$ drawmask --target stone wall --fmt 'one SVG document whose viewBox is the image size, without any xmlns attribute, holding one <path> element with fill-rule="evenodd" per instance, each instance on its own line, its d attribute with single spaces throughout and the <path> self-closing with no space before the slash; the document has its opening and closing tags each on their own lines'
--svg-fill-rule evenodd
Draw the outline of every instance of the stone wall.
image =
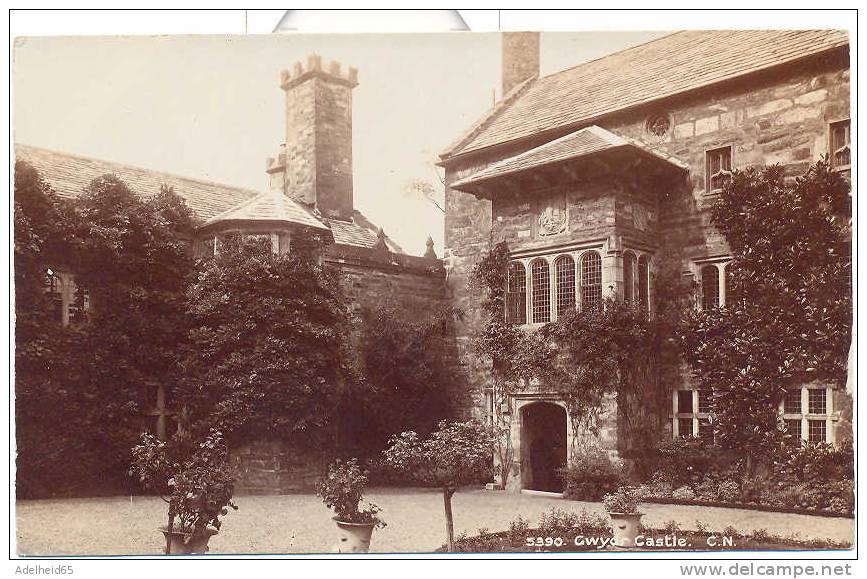
<svg viewBox="0 0 867 579">
<path fill-rule="evenodd" d="M 595 120 L 597 125 L 675 157 L 689 165 L 689 173 L 656 189 L 656 199 L 631 189 L 618 190 L 616 180 L 593 184 L 589 193 L 563 182 L 549 191 L 525 191 L 493 202 L 451 189 L 448 185 L 489 165 L 579 129 L 575 126 L 554 130 L 522 142 L 489 149 L 445 161 L 446 177 L 445 259 L 449 287 L 456 304 L 469 313 L 456 341 L 478 401 L 488 380 L 487 368 L 476 360 L 469 349 L 469 340 L 483 324 L 478 297 L 466 287 L 472 268 L 497 240 L 506 239 L 514 251 L 566 243 L 561 235 L 556 240 L 537 236 L 534 229 L 539 207 L 552 194 L 565 194 L 570 207 L 568 241 L 574 243 L 607 236 L 614 229 L 624 236 L 656 247 L 682 260 L 686 272 L 695 259 L 729 254 L 724 238 L 709 225 L 709 208 L 716 198 L 705 191 L 705 151 L 731 145 L 733 169 L 780 162 L 790 176 L 803 174 L 807 167 L 829 151 L 829 123 L 850 118 L 848 54 L 840 51 L 775 69 Z M 647 130 L 650 116 L 666 115 L 670 130 L 660 137 Z M 673 372 L 671 387 L 689 387 L 689 371 Z M 845 416 L 849 395 L 834 396 L 834 410 Z"/>
</svg>

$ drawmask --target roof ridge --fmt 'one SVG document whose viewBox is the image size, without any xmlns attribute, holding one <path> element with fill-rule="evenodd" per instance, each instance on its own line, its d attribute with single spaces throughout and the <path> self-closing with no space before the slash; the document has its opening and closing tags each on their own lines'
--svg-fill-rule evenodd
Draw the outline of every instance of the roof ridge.
<svg viewBox="0 0 867 579">
<path fill-rule="evenodd" d="M 669 38 L 673 36 L 687 33 L 690 30 L 678 30 L 659 37 L 642 42 L 638 44 L 623 48 L 614 52 L 603 55 L 590 60 L 584 61 L 563 69 L 556 71 L 544 76 L 539 77 L 540 80 L 548 79 L 555 76 L 571 71 L 577 68 L 627 52 Z"/>
<path fill-rule="evenodd" d="M 94 157 L 89 157 L 78 154 L 23 143 L 15 141 L 13 144 L 14 149 L 24 148 L 38 151 L 42 151 L 53 154 L 89 162 L 97 162 L 122 168 L 131 170 L 142 171 L 153 175 L 164 176 L 197 183 L 248 192 L 258 196 L 261 192 L 255 189 L 227 184 L 158 170 Z"/>
</svg>

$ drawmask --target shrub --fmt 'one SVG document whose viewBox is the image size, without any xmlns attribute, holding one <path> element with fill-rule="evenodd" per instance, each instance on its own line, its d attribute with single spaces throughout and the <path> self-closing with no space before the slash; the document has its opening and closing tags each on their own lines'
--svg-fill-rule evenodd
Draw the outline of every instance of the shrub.
<svg viewBox="0 0 867 579">
<path fill-rule="evenodd" d="M 664 523 L 663 530 L 668 534 L 675 534 L 681 531 L 681 525 L 677 521 L 672 519 Z"/>
<path fill-rule="evenodd" d="M 632 487 L 621 486 L 613 493 L 605 495 L 603 502 L 606 510 L 610 513 L 624 513 L 629 514 L 638 512 L 638 507 L 640 503 L 640 497 Z"/>
<path fill-rule="evenodd" d="M 740 495 L 740 489 L 738 484 L 732 480 L 724 480 L 719 485 L 717 489 L 716 499 L 723 502 L 733 502 L 737 500 Z"/>
<path fill-rule="evenodd" d="M 787 447 L 776 460 L 777 470 L 777 475 L 783 477 L 789 476 L 801 482 L 851 480 L 854 476 L 854 453 L 851 443 L 847 443 L 838 447 L 824 443 L 800 445 L 795 447 Z"/>
<path fill-rule="evenodd" d="M 703 440 L 693 437 L 684 437 L 667 441 L 660 445 L 659 450 L 661 458 L 655 478 L 666 481 L 676 488 L 686 485 L 692 487 L 699 484 L 705 475 L 715 467 L 720 458 L 713 448 L 707 446 Z"/>
<path fill-rule="evenodd" d="M 209 528 L 219 530 L 221 526 L 220 516 L 228 514 L 228 507 L 238 510 L 232 499 L 235 477 L 228 460 L 228 451 L 220 432 L 212 429 L 205 439 L 190 452 L 183 439 L 177 439 L 173 445 L 158 440 L 152 434 L 142 434 L 141 443 L 132 449 L 133 460 L 130 472 L 145 487 L 160 493 L 168 504 L 168 522 L 166 530 L 189 534 L 191 539 L 208 534 Z M 166 553 L 168 553 L 170 541 L 167 535 Z"/>
<path fill-rule="evenodd" d="M 685 486 L 680 487 L 673 492 L 672 497 L 679 500 L 693 500 L 696 498 L 696 494 L 689 486 Z"/>
<path fill-rule="evenodd" d="M 573 457 L 569 466 L 560 470 L 564 485 L 564 492 L 566 497 L 573 500 L 600 501 L 604 495 L 611 493 L 626 482 L 624 467 L 622 463 L 612 460 L 607 452 L 598 448 L 591 448 L 582 451 Z"/>
<path fill-rule="evenodd" d="M 382 510 L 371 502 L 364 510 L 358 509 L 363 497 L 363 492 L 368 482 L 367 473 L 360 468 L 357 459 L 353 458 L 346 461 L 336 460 L 329 466 L 326 476 L 321 479 L 317 486 L 317 493 L 323 500 L 326 506 L 334 511 L 338 520 L 344 522 L 364 524 L 374 524 L 378 527 L 386 526 L 384 522 L 377 514 Z"/>
</svg>

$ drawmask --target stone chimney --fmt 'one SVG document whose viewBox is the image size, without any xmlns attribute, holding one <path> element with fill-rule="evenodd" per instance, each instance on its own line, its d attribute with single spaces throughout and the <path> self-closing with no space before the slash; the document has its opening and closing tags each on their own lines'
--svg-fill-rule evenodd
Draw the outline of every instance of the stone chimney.
<svg viewBox="0 0 867 579">
<path fill-rule="evenodd" d="M 540 41 L 539 32 L 503 32 L 501 36 L 502 49 L 501 53 L 502 97 L 516 86 L 530 78 L 539 75 Z"/>
<path fill-rule="evenodd" d="M 352 90 L 357 84 L 357 71 L 352 67 L 344 74 L 339 63 L 333 60 L 327 68 L 323 68 L 321 56 L 311 54 L 306 65 L 297 62 L 292 70 L 281 71 L 280 86 L 285 91 L 286 139 L 277 158 L 268 159 L 266 166 L 270 189 L 279 189 L 297 201 L 317 210 L 324 217 L 350 221 L 353 215 L 352 136 Z"/>
</svg>

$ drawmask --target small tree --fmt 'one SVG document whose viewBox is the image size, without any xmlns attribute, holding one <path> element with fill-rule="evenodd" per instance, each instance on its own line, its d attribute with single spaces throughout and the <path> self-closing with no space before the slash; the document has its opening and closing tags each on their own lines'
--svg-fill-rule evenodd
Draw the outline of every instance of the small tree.
<svg viewBox="0 0 867 579">
<path fill-rule="evenodd" d="M 440 421 L 437 429 L 427 439 L 422 439 L 412 430 L 393 436 L 383 455 L 385 465 L 422 483 L 441 488 L 443 493 L 448 551 L 454 552 L 454 528 L 451 498 L 460 486 L 482 482 L 492 475 L 493 438 L 489 428 L 475 421 L 459 422 Z"/>
</svg>

